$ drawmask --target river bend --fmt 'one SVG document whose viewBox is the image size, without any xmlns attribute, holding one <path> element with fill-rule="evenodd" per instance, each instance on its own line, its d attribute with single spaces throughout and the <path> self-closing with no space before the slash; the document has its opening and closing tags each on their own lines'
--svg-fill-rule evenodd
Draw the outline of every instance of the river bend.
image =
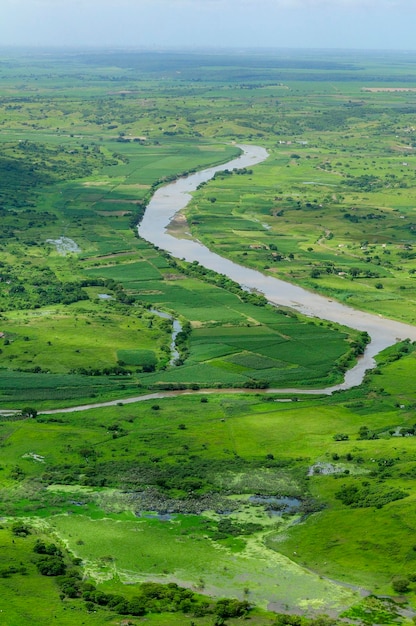
<svg viewBox="0 0 416 626">
<path fill-rule="evenodd" d="M 303 388 L 264 389 L 261 393 L 308 394 L 330 394 L 339 389 L 348 389 L 361 383 L 366 370 L 374 367 L 374 357 L 378 352 L 402 339 L 409 338 L 416 341 L 416 327 L 376 315 L 357 310 L 276 278 L 264 275 L 260 272 L 241 266 L 214 253 L 197 241 L 175 238 L 167 232 L 167 228 L 176 213 L 186 207 L 198 185 L 211 179 L 217 171 L 253 166 L 265 160 L 269 155 L 264 148 L 245 145 L 240 147 L 244 151 L 241 156 L 225 164 L 207 169 L 176 181 L 158 189 L 152 197 L 138 230 L 140 236 L 178 258 L 183 258 L 190 262 L 196 261 L 208 268 L 226 275 L 244 287 L 261 291 L 272 304 L 290 307 L 305 315 L 331 321 L 363 331 L 367 331 L 371 338 L 363 356 L 359 358 L 357 365 L 347 372 L 342 383 L 331 387 L 310 390 Z M 259 393 L 259 390 L 217 389 L 204 389 L 199 391 L 163 391 L 127 398 L 58 409 L 44 410 L 43 414 L 65 413 L 171 397 L 182 395 L 220 393 Z"/>
<path fill-rule="evenodd" d="M 267 150 L 261 147 L 250 145 L 241 145 L 242 155 L 223 165 L 215 166 L 177 180 L 158 189 L 149 202 L 143 219 L 137 230 L 141 237 L 178 258 L 184 259 L 189 262 L 197 261 L 206 268 L 222 273 L 246 288 L 262 292 L 271 304 L 286 306 L 308 316 L 320 318 L 366 332 L 370 335 L 371 341 L 356 366 L 347 372 L 343 383 L 326 389 L 325 392 L 349 388 L 361 383 L 366 370 L 374 366 L 374 356 L 382 350 L 400 340 L 407 339 L 416 340 L 416 327 L 380 316 L 357 310 L 297 286 L 235 263 L 211 251 L 198 241 L 186 239 L 177 239 L 167 231 L 167 227 L 177 212 L 185 208 L 191 199 L 191 193 L 197 189 L 198 185 L 211 179 L 216 172 L 228 169 L 251 167 L 267 159 L 268 155 Z"/>
</svg>

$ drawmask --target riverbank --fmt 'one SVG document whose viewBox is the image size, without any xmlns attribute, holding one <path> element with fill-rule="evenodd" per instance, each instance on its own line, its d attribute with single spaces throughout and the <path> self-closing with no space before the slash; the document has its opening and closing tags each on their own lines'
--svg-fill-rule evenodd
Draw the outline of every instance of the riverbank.
<svg viewBox="0 0 416 626">
<path fill-rule="evenodd" d="M 196 261 L 207 268 L 223 274 L 250 290 L 260 291 L 272 304 L 289 307 L 305 315 L 330 321 L 368 333 L 371 341 L 356 366 L 347 372 L 343 383 L 331 388 L 330 392 L 340 389 L 346 389 L 361 383 L 366 371 L 375 366 L 374 358 L 376 354 L 400 340 L 409 339 L 416 341 L 416 327 L 376 315 L 357 310 L 292 284 L 239 265 L 212 252 L 199 242 L 187 239 L 177 239 L 166 230 L 177 212 L 183 210 L 192 198 L 191 194 L 200 184 L 209 180 L 218 172 L 229 169 L 242 168 L 259 164 L 268 158 L 267 150 L 259 146 L 241 145 L 243 153 L 240 157 L 220 166 L 213 167 L 180 179 L 157 190 L 148 204 L 144 217 L 138 228 L 139 235 L 154 245 L 165 250 L 177 258 L 182 258 L 189 262 Z M 327 393 L 326 389 L 319 393 Z"/>
<path fill-rule="evenodd" d="M 264 148 L 253 146 L 241 146 L 243 155 L 223 165 L 212 167 L 169 184 L 157 190 L 147 207 L 145 215 L 139 227 L 140 236 L 173 255 L 191 262 L 196 261 L 208 268 L 226 275 L 246 288 L 261 291 L 272 304 L 289 307 L 305 315 L 335 322 L 368 333 L 372 340 L 367 346 L 363 356 L 359 358 L 357 364 L 346 372 L 343 383 L 319 389 L 292 388 L 268 388 L 261 393 L 277 393 L 287 395 L 330 395 L 336 391 L 348 389 L 361 383 L 367 370 L 374 367 L 376 354 L 400 340 L 407 339 L 416 340 L 416 327 L 379 316 L 362 312 L 299 287 L 234 263 L 214 253 L 197 241 L 177 239 L 167 231 L 167 227 L 176 214 L 185 207 L 191 198 L 191 192 L 196 189 L 201 182 L 208 180 L 217 172 L 225 169 L 245 167 L 260 163 L 267 158 L 268 154 Z M 165 391 L 118 399 L 105 402 L 82 405 L 55 410 L 42 411 L 47 414 L 81 411 L 91 409 L 192 394 L 212 394 L 220 391 L 216 388 L 196 391 L 190 390 Z M 258 390 L 242 389 L 220 389 L 221 393 L 258 393 Z"/>
</svg>

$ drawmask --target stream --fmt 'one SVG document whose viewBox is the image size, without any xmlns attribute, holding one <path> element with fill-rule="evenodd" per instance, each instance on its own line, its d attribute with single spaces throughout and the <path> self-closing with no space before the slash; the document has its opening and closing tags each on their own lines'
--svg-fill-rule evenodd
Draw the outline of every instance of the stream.
<svg viewBox="0 0 416 626">
<path fill-rule="evenodd" d="M 180 322 L 168 313 L 152 308 L 150 311 L 159 317 L 172 321 L 172 328 L 170 348 L 171 354 L 169 365 L 175 365 L 177 360 L 180 356 L 179 352 L 176 346 L 176 339 L 177 335 L 181 332 L 182 326 Z"/>
</svg>

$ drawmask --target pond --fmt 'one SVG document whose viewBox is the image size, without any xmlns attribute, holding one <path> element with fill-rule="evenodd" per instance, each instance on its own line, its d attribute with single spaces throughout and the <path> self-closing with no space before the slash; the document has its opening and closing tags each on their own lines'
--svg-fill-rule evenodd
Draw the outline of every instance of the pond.
<svg viewBox="0 0 416 626">
<path fill-rule="evenodd" d="M 249 497 L 249 502 L 254 504 L 263 505 L 266 511 L 272 516 L 278 516 L 280 517 L 284 514 L 292 515 L 299 512 L 302 503 L 300 499 L 286 496 L 270 496 L 254 495 Z"/>
</svg>

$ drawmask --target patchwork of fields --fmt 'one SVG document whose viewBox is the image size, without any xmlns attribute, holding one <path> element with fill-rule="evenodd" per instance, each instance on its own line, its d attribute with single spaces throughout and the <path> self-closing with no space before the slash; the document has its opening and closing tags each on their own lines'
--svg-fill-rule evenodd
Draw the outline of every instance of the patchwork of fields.
<svg viewBox="0 0 416 626">
<path fill-rule="evenodd" d="M 11 626 L 52 623 L 182 625 L 207 626 L 247 622 L 257 626 L 330 626 L 337 623 L 412 624 L 415 613 L 416 581 L 414 526 L 416 491 L 414 346 L 408 339 L 384 351 L 359 387 L 328 396 L 263 393 L 268 388 L 320 389 L 338 383 L 365 348 L 365 334 L 269 305 L 261 295 L 247 292 L 221 274 L 172 257 L 137 237 L 136 227 L 153 192 L 163 184 L 188 173 L 230 160 L 239 154 L 238 142 L 266 146 L 271 158 L 252 168 L 222 172 L 198 189 L 176 228 L 179 236 L 194 236 L 226 257 L 368 311 L 410 323 L 415 323 L 415 140 L 413 56 L 397 56 L 390 62 L 339 55 L 332 70 L 318 51 L 313 71 L 299 52 L 295 68 L 270 57 L 223 59 L 193 53 L 188 57 L 109 52 L 102 55 L 74 54 L 45 60 L 41 55 L 5 57 L 0 65 L 0 217 L 0 549 L 0 610 Z M 169 388 L 190 393 L 128 404 L 122 399 Z M 109 400 L 114 406 L 48 414 L 43 411 Z M 175 344 L 180 356 L 171 364 L 173 319 L 182 325 Z M 65 251 L 56 242 L 61 240 L 72 243 Z"/>
</svg>

